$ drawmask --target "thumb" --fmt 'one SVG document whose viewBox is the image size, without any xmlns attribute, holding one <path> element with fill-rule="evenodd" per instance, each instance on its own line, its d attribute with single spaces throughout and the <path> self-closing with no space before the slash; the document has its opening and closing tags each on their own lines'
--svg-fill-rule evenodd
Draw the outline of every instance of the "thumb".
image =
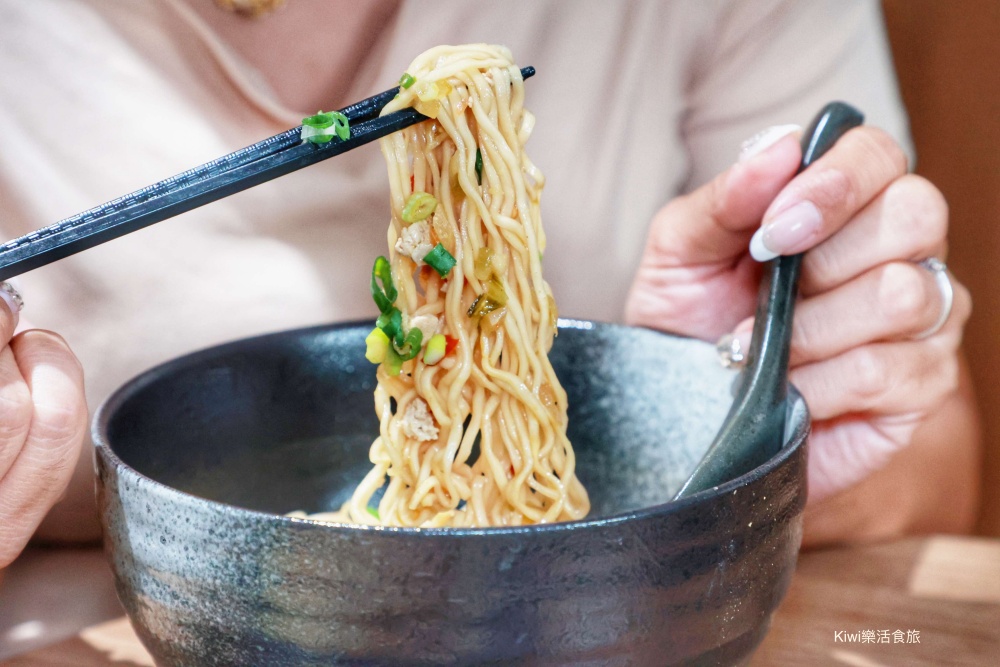
<svg viewBox="0 0 1000 667">
<path fill-rule="evenodd" d="M 750 239 L 771 202 L 795 174 L 801 159 L 797 126 L 784 125 L 766 130 L 747 142 L 739 161 L 713 180 L 687 195 L 675 199 L 660 211 L 652 222 L 642 263 L 662 267 L 691 267 L 732 263 L 735 259 L 747 253 Z"/>
<path fill-rule="evenodd" d="M 657 213 L 650 226 L 645 249 L 625 304 L 625 321 L 630 324 L 666 330 L 712 341 L 752 312 L 760 265 L 749 257 L 749 243 L 768 206 L 797 171 L 802 156 L 795 127 L 784 126 L 763 132 L 743 153 L 739 161 L 712 181 L 691 193 L 673 200 Z"/>
</svg>

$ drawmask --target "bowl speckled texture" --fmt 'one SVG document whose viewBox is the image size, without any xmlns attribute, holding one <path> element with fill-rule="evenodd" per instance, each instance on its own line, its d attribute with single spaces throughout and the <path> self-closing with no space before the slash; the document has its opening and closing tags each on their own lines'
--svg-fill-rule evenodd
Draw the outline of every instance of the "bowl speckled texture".
<svg viewBox="0 0 1000 667">
<path fill-rule="evenodd" d="M 807 412 L 795 393 L 783 450 L 772 461 L 720 487 L 677 502 L 668 502 L 707 447 L 730 405 L 733 374 L 720 368 L 711 345 L 641 329 L 566 320 L 552 352 L 553 363 L 570 396 L 570 437 L 577 452 L 579 476 L 591 494 L 593 511 L 586 521 L 509 529 L 401 529 L 334 526 L 280 516 L 291 510 L 321 511 L 337 508 L 368 469 L 367 452 L 378 427 L 373 405 L 374 369 L 362 356 L 370 323 L 326 326 L 254 338 L 202 351 L 153 369 L 127 384 L 100 409 L 95 425 L 99 502 L 118 593 L 141 639 L 160 665 L 633 665 L 742 664 L 761 640 L 795 567 L 805 495 Z"/>
</svg>

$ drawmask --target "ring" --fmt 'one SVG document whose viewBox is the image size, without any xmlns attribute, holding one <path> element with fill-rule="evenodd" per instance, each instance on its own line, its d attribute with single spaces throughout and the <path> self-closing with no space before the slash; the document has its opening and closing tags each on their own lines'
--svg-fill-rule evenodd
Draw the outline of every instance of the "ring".
<svg viewBox="0 0 1000 667">
<path fill-rule="evenodd" d="M 24 301 L 21 295 L 15 287 L 6 281 L 0 281 L 0 297 L 6 301 L 14 314 L 19 313 L 24 307 Z"/>
<path fill-rule="evenodd" d="M 933 273 L 942 301 L 942 305 L 939 317 L 928 329 L 912 337 L 913 340 L 923 340 L 935 334 L 942 328 L 949 318 L 952 310 L 954 299 L 954 289 L 949 276 L 946 264 L 936 258 L 932 257 L 919 262 L 918 265 Z"/>
<path fill-rule="evenodd" d="M 729 369 L 741 369 L 746 365 L 747 357 L 738 338 L 730 333 L 722 336 L 716 344 L 716 351 L 720 362 L 723 367 Z"/>
</svg>

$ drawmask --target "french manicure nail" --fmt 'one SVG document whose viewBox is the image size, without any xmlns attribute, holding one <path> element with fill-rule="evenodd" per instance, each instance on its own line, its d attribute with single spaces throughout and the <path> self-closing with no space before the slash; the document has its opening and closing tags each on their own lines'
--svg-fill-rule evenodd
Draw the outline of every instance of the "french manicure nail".
<svg viewBox="0 0 1000 667">
<path fill-rule="evenodd" d="M 802 201 L 787 209 L 756 231 L 750 242 L 750 252 L 752 257 L 758 261 L 767 261 L 780 255 L 803 251 L 805 243 L 821 229 L 822 216 L 818 208 L 811 201 Z"/>
<path fill-rule="evenodd" d="M 757 155 L 776 143 L 787 135 L 802 130 L 801 126 L 793 124 L 786 124 L 769 127 L 743 142 L 738 159 L 739 162 L 744 162 Z"/>
<path fill-rule="evenodd" d="M 804 250 L 803 246 L 812 237 L 818 233 L 822 224 L 822 215 L 816 205 L 810 201 L 805 200 L 786 209 L 763 227 L 762 242 L 767 248 L 780 254 L 788 254 Z"/>
<path fill-rule="evenodd" d="M 759 228 L 753 235 L 750 242 L 749 249 L 752 258 L 759 262 L 764 262 L 769 261 L 777 257 L 779 253 L 773 251 L 766 247 L 763 240 L 764 232 L 763 228 Z"/>
</svg>

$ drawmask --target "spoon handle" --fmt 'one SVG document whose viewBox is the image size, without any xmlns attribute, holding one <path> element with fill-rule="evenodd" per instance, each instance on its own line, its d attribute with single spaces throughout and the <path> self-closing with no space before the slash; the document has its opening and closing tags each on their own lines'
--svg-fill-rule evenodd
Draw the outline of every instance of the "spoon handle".
<svg viewBox="0 0 1000 667">
<path fill-rule="evenodd" d="M 741 393 L 744 388 L 759 399 L 761 410 L 780 407 L 787 397 L 787 381 L 794 310 L 803 254 L 774 258 L 763 277 L 759 293 L 753 333 Z M 831 102 L 823 108 L 803 134 L 802 145 L 803 156 L 797 174 L 801 173 L 821 157 L 848 131 L 862 124 L 863 114 L 844 102 Z M 772 455 L 781 448 L 777 443 Z M 759 391 L 749 391 L 758 386 Z"/>
<path fill-rule="evenodd" d="M 767 461 L 779 452 L 784 443 L 789 359 L 794 308 L 803 255 L 781 256 L 770 261 L 763 274 L 759 292 L 752 341 L 747 356 L 747 365 L 737 382 L 734 402 L 715 439 L 694 471 L 674 497 L 678 499 L 721 484 L 746 473 Z M 823 108 L 803 135 L 800 173 L 821 157 L 845 132 L 863 123 L 863 115 L 849 104 L 832 101 Z"/>
</svg>

